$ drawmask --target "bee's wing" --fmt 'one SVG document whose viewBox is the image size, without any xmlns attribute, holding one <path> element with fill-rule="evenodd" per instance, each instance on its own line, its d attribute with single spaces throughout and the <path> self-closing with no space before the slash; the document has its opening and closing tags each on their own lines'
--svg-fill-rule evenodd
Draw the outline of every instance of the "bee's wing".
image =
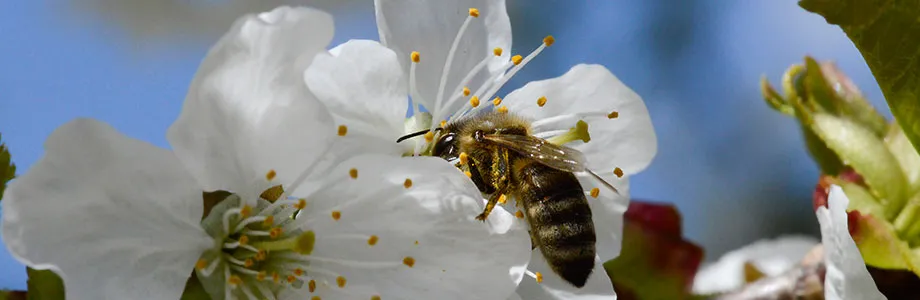
<svg viewBox="0 0 920 300">
<path fill-rule="evenodd" d="M 488 134 L 483 136 L 485 140 L 509 149 L 543 164 L 556 169 L 569 172 L 580 172 L 585 171 L 586 160 L 583 154 L 578 150 L 568 147 L 553 144 L 543 139 L 531 136 L 523 135 L 499 134 Z"/>
</svg>

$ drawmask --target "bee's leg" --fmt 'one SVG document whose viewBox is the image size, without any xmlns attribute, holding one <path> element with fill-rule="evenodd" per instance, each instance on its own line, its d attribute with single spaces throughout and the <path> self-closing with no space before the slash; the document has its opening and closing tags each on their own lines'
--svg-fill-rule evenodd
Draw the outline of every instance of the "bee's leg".
<svg viewBox="0 0 920 300">
<path fill-rule="evenodd" d="M 482 213 L 477 216 L 476 219 L 481 221 L 485 221 L 488 216 L 494 208 L 499 201 L 499 199 L 502 194 L 501 192 L 497 192 L 495 193 L 494 193 L 490 196 L 485 208 Z"/>
<path fill-rule="evenodd" d="M 481 214 L 476 217 L 479 221 L 484 221 L 495 206 L 500 200 L 502 195 L 506 193 L 510 178 L 509 173 L 509 155 L 508 150 L 498 148 L 492 154 L 492 168 L 490 176 L 492 180 L 491 184 L 494 188 L 494 192 L 491 194 L 484 210 Z"/>
<path fill-rule="evenodd" d="M 470 177 L 481 193 L 490 194 L 495 192 L 495 187 L 491 185 L 486 183 L 488 179 L 483 177 L 478 164 L 471 158 L 468 163 L 469 164 L 468 169 L 470 173 Z"/>
</svg>

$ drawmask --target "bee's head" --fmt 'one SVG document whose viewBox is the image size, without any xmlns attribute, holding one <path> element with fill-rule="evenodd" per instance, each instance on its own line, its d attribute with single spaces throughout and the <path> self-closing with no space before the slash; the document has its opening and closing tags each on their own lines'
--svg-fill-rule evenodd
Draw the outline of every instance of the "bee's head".
<svg viewBox="0 0 920 300">
<path fill-rule="evenodd" d="M 458 143 L 459 140 L 455 132 L 450 132 L 444 131 L 435 143 L 432 152 L 432 156 L 438 156 L 446 160 L 451 160 L 457 158 L 459 154 Z"/>
<path fill-rule="evenodd" d="M 458 142 L 456 133 L 442 128 L 436 128 L 435 131 L 441 133 L 434 145 L 432 149 L 432 155 L 441 157 L 447 160 L 456 159 L 459 156 L 457 144 Z M 427 134 L 431 131 L 427 129 L 400 137 L 397 141 L 398 143 L 411 138 Z"/>
</svg>

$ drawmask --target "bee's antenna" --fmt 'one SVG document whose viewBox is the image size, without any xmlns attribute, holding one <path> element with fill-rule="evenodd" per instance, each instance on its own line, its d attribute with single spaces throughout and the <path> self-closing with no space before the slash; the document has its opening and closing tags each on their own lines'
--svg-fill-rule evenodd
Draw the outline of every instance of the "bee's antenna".
<svg viewBox="0 0 920 300">
<path fill-rule="evenodd" d="M 398 138 L 396 142 L 398 143 L 404 140 L 422 135 L 423 135 L 431 131 L 430 129 L 426 129 L 417 132 L 405 135 L 399 138 Z M 438 131 L 440 131 L 444 129 L 439 127 L 435 129 L 436 133 Z"/>
<path fill-rule="evenodd" d="M 585 169 L 588 173 L 592 175 L 595 179 L 599 181 L 607 187 L 619 195 L 619 191 L 611 184 L 606 181 L 601 177 L 597 174 L 589 169 Z"/>
</svg>

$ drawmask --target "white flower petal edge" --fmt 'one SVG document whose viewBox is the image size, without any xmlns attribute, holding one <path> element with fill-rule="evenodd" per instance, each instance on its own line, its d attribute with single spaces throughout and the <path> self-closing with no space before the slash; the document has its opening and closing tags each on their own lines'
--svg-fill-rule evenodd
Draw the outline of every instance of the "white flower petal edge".
<svg viewBox="0 0 920 300">
<path fill-rule="evenodd" d="M 774 239 L 761 240 L 725 254 L 715 262 L 705 266 L 696 273 L 693 285 L 693 292 L 701 294 L 708 294 L 731 291 L 741 287 L 744 283 L 744 263 L 751 263 L 767 276 L 777 276 L 796 266 L 811 249 L 818 245 L 819 241 L 811 237 L 791 235 L 793 236 L 784 236 Z"/>
<path fill-rule="evenodd" d="M 509 299 L 546 300 L 607 300 L 616 299 L 616 295 L 612 284 L 603 266 L 603 261 L 596 257 L 595 269 L 589 278 L 585 286 L 579 289 L 566 282 L 561 278 L 551 271 L 544 258 L 536 248 L 532 255 L 531 261 L 528 267 L 529 271 L 536 273 L 539 272 L 542 276 L 542 283 L 530 278 L 525 278 L 521 283 L 517 290 L 517 298 L 512 297 Z"/>
<path fill-rule="evenodd" d="M 629 182 L 628 177 L 617 178 L 613 175 L 602 175 L 603 179 L 614 186 L 620 193 L 615 193 L 591 176 L 586 174 L 578 174 L 577 176 L 581 185 L 586 192 L 585 196 L 591 208 L 595 231 L 597 237 L 596 244 L 597 255 L 604 261 L 616 258 L 619 254 L 622 246 L 624 215 L 629 206 L 630 198 Z M 590 192 L 597 187 L 598 197 L 593 197 Z"/>
<path fill-rule="evenodd" d="M 320 270 L 315 294 L 325 299 L 369 299 L 374 295 L 384 299 L 503 299 L 512 294 L 522 277 L 530 257 L 529 236 L 523 227 L 509 229 L 490 223 L 483 223 L 473 218 L 482 210 L 481 196 L 473 184 L 459 171 L 437 158 L 402 158 L 380 155 L 366 155 L 353 158 L 332 169 L 325 184 L 317 192 L 305 197 L 309 203 L 298 219 L 303 218 L 305 227 L 316 233 L 315 248 L 309 257 L 309 269 Z M 506 212 L 497 214 L 495 218 L 514 218 Z M 338 284 L 336 276 L 343 276 L 345 284 Z M 357 178 L 349 178 L 351 170 L 356 170 Z"/>
<path fill-rule="evenodd" d="M 824 248 L 826 269 L 825 282 L 825 299 L 832 300 L 841 300 L 860 299 L 864 300 L 887 299 L 877 288 L 867 268 L 859 250 L 849 233 L 848 216 L 846 210 L 849 200 L 840 187 L 833 184 L 828 197 L 828 207 L 820 206 L 815 212 L 820 225 Z"/>
<path fill-rule="evenodd" d="M 591 141 L 587 143 L 576 141 L 566 145 L 582 151 L 588 159 L 588 167 L 600 174 L 609 174 L 619 167 L 626 175 L 635 174 L 648 166 L 657 151 L 657 140 L 648 112 L 641 98 L 603 66 L 581 64 L 575 66 L 562 76 L 551 79 L 531 82 L 509 94 L 502 102 L 508 107 L 508 111 L 532 119 L 536 136 L 554 136 L 553 132 L 564 132 L 575 126 L 578 120 L 584 120 L 588 125 Z M 537 102 L 542 96 L 546 99 L 542 107 Z M 611 112 L 616 112 L 616 116 L 611 116 Z"/>
<path fill-rule="evenodd" d="M 297 178 L 306 166 L 322 155 L 335 131 L 331 116 L 308 90 L 303 80 L 303 72 L 317 53 L 324 51 L 333 34 L 332 17 L 326 13 L 315 9 L 280 7 L 270 12 L 246 16 L 237 21 L 232 28 L 209 52 L 192 83 L 180 116 L 168 131 L 168 140 L 178 156 L 206 190 L 237 190 L 253 178 L 261 178 L 270 168 L 275 170 L 284 185 Z"/>
<path fill-rule="evenodd" d="M 309 88 L 333 115 L 338 126 L 345 126 L 347 134 L 342 142 L 336 144 L 337 149 L 333 152 L 343 158 L 348 158 L 347 152 L 375 153 L 400 155 L 411 150 L 411 143 L 396 144 L 396 140 L 404 134 L 404 121 L 408 108 L 407 89 L 399 63 L 394 52 L 375 41 L 363 40 L 352 40 L 333 48 L 330 52 L 317 55 L 313 63 L 305 72 L 305 80 Z"/>
<path fill-rule="evenodd" d="M 106 124 L 88 119 L 78 119 L 62 126 L 53 132 L 45 144 L 46 153 L 27 173 L 13 181 L 3 198 L 2 237 L 13 256 L 25 264 L 37 269 L 51 269 L 63 278 L 67 299 L 178 299 L 199 255 L 212 243 L 199 224 L 203 211 L 201 189 L 170 151 L 125 136 Z"/>
<path fill-rule="evenodd" d="M 430 111 L 436 111 L 435 103 L 439 97 L 445 98 L 454 95 L 459 84 L 465 84 L 474 89 L 504 72 L 511 48 L 511 25 L 505 7 L 505 0 L 467 0 L 445 1 L 395 0 L 375 0 L 376 17 L 381 43 L 394 50 L 407 77 L 411 75 L 411 67 L 410 52 L 419 51 L 423 63 L 418 64 L 415 78 L 418 94 L 413 96 L 413 100 L 419 100 Z M 495 47 L 504 49 L 503 59 L 493 59 L 492 51 Z M 481 13 L 477 18 L 468 17 L 470 8 L 478 8 Z M 474 74 L 471 80 L 463 81 L 468 74 Z M 477 65 L 483 62 L 486 64 L 478 71 Z"/>
</svg>

